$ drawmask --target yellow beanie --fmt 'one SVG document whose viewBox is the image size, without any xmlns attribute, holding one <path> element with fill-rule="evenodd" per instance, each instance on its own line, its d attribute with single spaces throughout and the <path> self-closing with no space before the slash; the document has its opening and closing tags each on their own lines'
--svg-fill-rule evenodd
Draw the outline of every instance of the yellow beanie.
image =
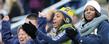
<svg viewBox="0 0 109 44">
<path fill-rule="evenodd" d="M 73 9 L 72 11 L 70 7 L 63 7 L 59 10 L 66 12 L 65 13 L 70 16 L 74 16 L 75 15 L 75 11 Z"/>
</svg>

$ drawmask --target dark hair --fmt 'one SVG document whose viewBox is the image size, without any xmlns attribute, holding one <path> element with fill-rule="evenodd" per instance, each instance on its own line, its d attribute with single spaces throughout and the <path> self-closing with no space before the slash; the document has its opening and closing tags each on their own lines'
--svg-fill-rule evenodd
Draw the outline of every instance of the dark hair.
<svg viewBox="0 0 109 44">
<path fill-rule="evenodd" d="M 33 20 L 37 20 L 38 16 L 38 15 L 34 13 L 30 13 L 27 17 L 28 19 Z"/>
<path fill-rule="evenodd" d="M 96 14 L 95 18 L 100 16 L 102 14 L 100 13 L 94 8 Z M 86 18 L 85 19 L 85 15 L 84 13 L 84 17 L 86 24 L 88 22 Z M 85 11 L 84 12 L 85 14 Z"/>
<path fill-rule="evenodd" d="M 22 13 L 18 3 L 14 2 L 9 13 L 9 17 L 11 18 L 22 15 L 24 14 Z"/>
<path fill-rule="evenodd" d="M 3 0 L 3 4 L 4 4 L 6 0 Z"/>
<path fill-rule="evenodd" d="M 3 19 L 4 15 L 3 17 L 3 14 L 0 14 L 0 19 Z"/>
<path fill-rule="evenodd" d="M 53 20 L 54 14 L 56 14 L 52 12 L 52 15 L 50 17 L 52 18 L 47 22 L 52 22 Z"/>
<path fill-rule="evenodd" d="M 62 11 L 58 11 L 56 12 L 61 12 L 63 15 L 65 19 L 63 19 L 63 20 L 65 24 L 70 23 L 72 23 L 72 19 L 65 13 Z M 67 23 L 67 17 L 69 21 Z"/>
</svg>

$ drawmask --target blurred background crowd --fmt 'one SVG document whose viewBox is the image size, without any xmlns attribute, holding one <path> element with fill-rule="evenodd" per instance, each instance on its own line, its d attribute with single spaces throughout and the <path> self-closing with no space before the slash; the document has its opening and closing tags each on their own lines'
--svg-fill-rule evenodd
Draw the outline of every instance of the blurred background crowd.
<svg viewBox="0 0 109 44">
<path fill-rule="evenodd" d="M 55 16 L 54 14 L 61 14 L 57 12 L 61 12 L 63 11 L 65 12 L 71 17 L 72 23 L 78 30 L 79 26 L 79 21 L 80 23 L 84 16 L 83 14 L 85 13 L 83 13 L 84 11 L 84 5 L 89 1 L 91 0 L 0 0 L 0 44 L 3 44 L 4 41 L 2 40 L 4 36 L 3 37 L 1 33 L 3 28 L 2 29 L 2 25 L 3 25 L 1 20 L 4 19 L 2 18 L 8 15 L 10 20 L 10 26 L 12 27 L 10 27 L 12 35 L 10 36 L 16 36 L 18 30 L 17 30 L 19 27 L 20 26 L 23 24 L 27 25 L 25 24 L 26 23 L 24 22 L 29 23 L 29 21 L 39 29 L 40 29 L 39 27 L 42 26 L 41 28 L 45 25 L 44 23 L 47 22 L 47 27 L 48 25 L 47 29 L 48 29 L 47 31 L 42 30 L 43 33 L 47 33 L 47 36 L 48 34 L 51 38 L 55 37 L 52 35 L 56 35 L 52 33 L 56 31 L 54 30 L 50 30 L 52 26 L 53 25 L 49 25 L 53 22 L 54 15 Z M 109 19 L 109 0 L 95 0 L 100 4 L 101 8 L 101 14 L 105 14 Z M 39 21 L 37 24 L 35 20 L 38 20 Z M 44 18 L 39 18 L 39 19 L 36 17 L 44 17 Z M 40 37 L 42 35 L 39 35 L 39 39 Z M 44 20 L 45 17 L 46 21 L 44 21 Z M 43 20 L 43 21 L 40 21 L 40 19 Z M 68 21 L 70 20 L 66 21 L 66 22 L 70 22 Z M 9 42 L 5 43 L 5 44 L 9 44 L 7 43 Z M 84 35 L 85 34 L 81 35 L 84 36 Z M 56 22 L 55 20 L 54 23 Z M 33 26 L 32 28 L 34 28 Z M 46 30 L 46 28 L 44 29 Z"/>
</svg>

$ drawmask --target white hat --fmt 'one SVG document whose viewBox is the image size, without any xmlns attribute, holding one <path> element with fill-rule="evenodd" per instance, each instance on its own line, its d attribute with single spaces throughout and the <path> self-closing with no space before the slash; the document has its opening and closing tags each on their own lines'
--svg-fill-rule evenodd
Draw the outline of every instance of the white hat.
<svg viewBox="0 0 109 44">
<path fill-rule="evenodd" d="M 94 0 L 89 0 L 91 1 L 88 1 L 84 7 L 84 9 L 89 5 L 93 6 L 99 13 L 101 12 L 101 8 L 98 2 Z"/>
</svg>

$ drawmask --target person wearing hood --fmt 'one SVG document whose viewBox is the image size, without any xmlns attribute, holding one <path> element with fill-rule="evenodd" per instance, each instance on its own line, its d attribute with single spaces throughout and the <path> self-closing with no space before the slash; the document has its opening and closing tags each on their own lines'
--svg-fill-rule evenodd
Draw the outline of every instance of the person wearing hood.
<svg viewBox="0 0 109 44">
<path fill-rule="evenodd" d="M 66 33 L 70 36 L 68 37 L 72 39 L 72 41 L 75 37 L 78 38 L 77 37 L 79 38 L 78 39 L 76 39 L 79 43 L 84 44 L 109 44 L 108 40 L 109 42 L 109 32 L 108 28 L 109 30 L 109 25 L 108 21 L 107 16 L 101 13 L 101 8 L 99 4 L 97 4 L 99 3 L 93 0 L 89 0 L 91 1 L 88 1 L 84 7 L 84 13 L 83 11 L 84 19 L 82 21 L 80 28 L 81 29 L 78 29 L 79 32 L 75 32 L 78 34 L 75 35 L 71 34 L 72 33 L 71 29 L 69 32 L 69 30 L 65 30 L 68 31 Z M 78 33 L 80 32 L 81 33 L 79 34 Z M 77 35 L 79 35 L 79 37 L 78 36 Z"/>
<path fill-rule="evenodd" d="M 34 41 L 36 38 L 36 32 L 37 32 L 36 28 L 31 22 L 27 23 L 25 23 L 22 25 L 21 26 L 17 31 L 17 33 L 18 31 L 17 36 L 13 36 L 11 32 L 10 26 L 9 17 L 8 16 L 4 16 L 2 23 L 2 28 L 1 33 L 2 31 L 2 37 L 4 44 L 36 44 L 36 42 Z"/>
</svg>

